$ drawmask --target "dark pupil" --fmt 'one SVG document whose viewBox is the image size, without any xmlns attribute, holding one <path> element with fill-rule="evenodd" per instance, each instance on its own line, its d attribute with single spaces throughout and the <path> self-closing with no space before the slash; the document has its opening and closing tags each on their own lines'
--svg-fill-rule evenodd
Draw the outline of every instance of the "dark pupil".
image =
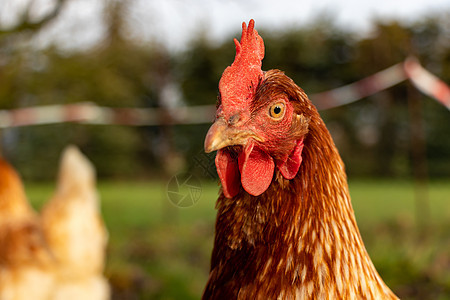
<svg viewBox="0 0 450 300">
<path fill-rule="evenodd" d="M 281 107 L 277 106 L 274 108 L 274 114 L 278 115 L 279 114 L 281 113 Z"/>
</svg>

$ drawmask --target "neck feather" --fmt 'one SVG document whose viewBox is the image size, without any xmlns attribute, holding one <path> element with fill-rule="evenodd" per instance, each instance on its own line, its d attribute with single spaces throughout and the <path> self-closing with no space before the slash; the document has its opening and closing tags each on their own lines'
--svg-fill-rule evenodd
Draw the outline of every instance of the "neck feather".
<svg viewBox="0 0 450 300">
<path fill-rule="evenodd" d="M 367 253 L 357 227 L 350 199 L 344 165 L 327 129 L 320 118 L 313 118 L 305 142 L 303 161 L 298 174 L 292 181 L 285 180 L 279 173 L 275 174 L 273 182 L 266 192 L 256 197 L 242 191 L 232 199 L 228 199 L 221 195 L 217 203 L 218 212 L 210 278 L 204 296 L 213 298 L 218 293 L 234 297 L 239 290 L 239 298 L 246 299 L 260 294 L 274 298 L 304 297 L 309 298 L 324 295 L 331 299 L 365 297 L 370 298 L 397 299 L 378 275 Z"/>
</svg>

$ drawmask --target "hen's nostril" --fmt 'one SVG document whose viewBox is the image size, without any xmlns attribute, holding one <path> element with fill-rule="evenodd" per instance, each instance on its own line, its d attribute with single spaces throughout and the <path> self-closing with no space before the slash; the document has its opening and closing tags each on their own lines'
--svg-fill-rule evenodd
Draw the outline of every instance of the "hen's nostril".
<svg viewBox="0 0 450 300">
<path fill-rule="evenodd" d="M 231 116 L 228 121 L 228 122 L 229 125 L 233 125 L 237 123 L 239 121 L 240 117 L 240 115 L 238 114 L 234 114 L 236 115 Z"/>
</svg>

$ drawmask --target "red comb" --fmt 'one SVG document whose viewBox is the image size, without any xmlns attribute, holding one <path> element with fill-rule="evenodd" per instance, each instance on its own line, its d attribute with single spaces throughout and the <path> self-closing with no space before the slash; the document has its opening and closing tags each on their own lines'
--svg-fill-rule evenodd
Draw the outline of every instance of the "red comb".
<svg viewBox="0 0 450 300">
<path fill-rule="evenodd" d="M 249 21 L 248 29 L 244 21 L 242 28 L 241 42 L 234 38 L 236 48 L 236 55 L 233 64 L 225 70 L 219 83 L 219 89 L 221 93 L 224 116 L 229 117 L 236 108 L 249 105 L 250 100 L 254 94 L 256 86 L 263 76 L 263 72 L 261 68 L 264 55 L 264 44 L 262 39 L 254 28 L 254 20 Z"/>
<path fill-rule="evenodd" d="M 236 47 L 236 56 L 234 61 L 231 67 L 237 68 L 240 66 L 244 66 L 246 65 L 250 67 L 258 66 L 260 70 L 262 64 L 262 60 L 264 56 L 264 46 L 262 38 L 258 34 L 254 27 L 254 19 L 250 20 L 248 30 L 244 21 L 242 27 L 241 44 L 236 38 L 234 40 Z"/>
</svg>

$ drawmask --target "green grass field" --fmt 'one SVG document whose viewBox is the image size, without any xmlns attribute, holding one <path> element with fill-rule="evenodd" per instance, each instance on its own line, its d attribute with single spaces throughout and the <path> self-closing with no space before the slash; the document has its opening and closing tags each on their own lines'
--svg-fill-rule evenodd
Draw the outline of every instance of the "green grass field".
<svg viewBox="0 0 450 300">
<path fill-rule="evenodd" d="M 194 206 L 187 208 L 178 208 L 167 199 L 167 183 L 149 182 L 100 182 L 99 187 L 104 218 L 110 234 L 106 272 L 112 286 L 113 299 L 199 299 L 207 278 L 214 231 L 215 209 L 218 187 L 216 183 L 203 180 L 201 198 Z M 450 181 L 431 182 L 428 187 L 429 211 L 427 219 L 427 207 L 421 206 L 418 213 L 415 208 L 414 184 L 405 181 L 376 180 L 372 181 L 350 181 L 350 189 L 357 220 L 367 248 L 379 272 L 391 288 L 403 299 L 450 299 Z M 33 204 L 38 209 L 52 194 L 53 188 L 52 184 L 29 184 L 26 190 Z"/>
</svg>

